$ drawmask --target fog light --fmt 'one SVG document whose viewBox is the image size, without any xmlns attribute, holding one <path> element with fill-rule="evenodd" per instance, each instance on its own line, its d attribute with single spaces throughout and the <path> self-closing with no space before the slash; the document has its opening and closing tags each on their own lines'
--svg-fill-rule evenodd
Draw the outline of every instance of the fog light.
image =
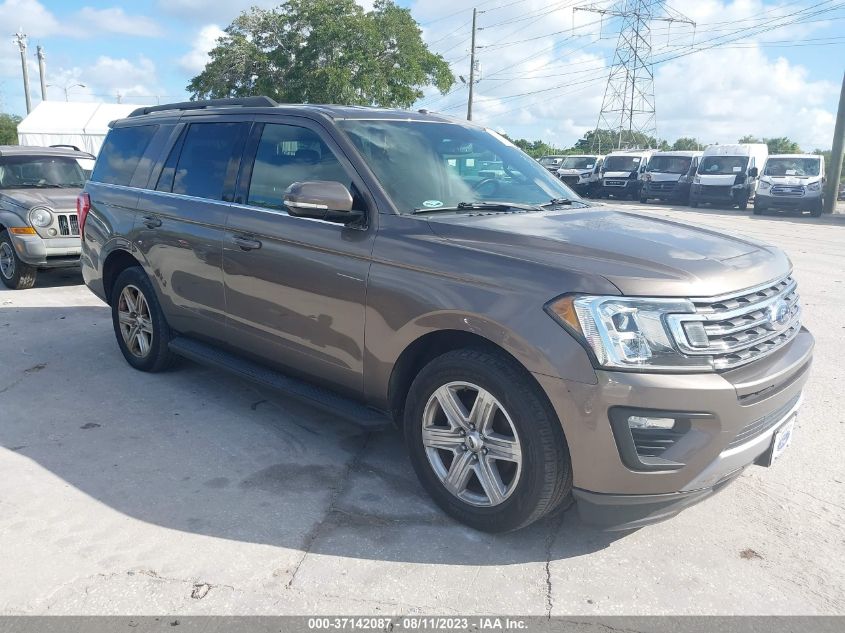
<svg viewBox="0 0 845 633">
<path fill-rule="evenodd" d="M 632 429 L 657 429 L 666 430 L 673 429 L 676 421 L 672 418 L 656 418 L 640 416 L 628 416 L 628 426 Z"/>
<path fill-rule="evenodd" d="M 57 235 L 57 231 L 55 228 L 51 228 L 48 230 L 48 234 L 51 236 L 55 236 Z"/>
</svg>

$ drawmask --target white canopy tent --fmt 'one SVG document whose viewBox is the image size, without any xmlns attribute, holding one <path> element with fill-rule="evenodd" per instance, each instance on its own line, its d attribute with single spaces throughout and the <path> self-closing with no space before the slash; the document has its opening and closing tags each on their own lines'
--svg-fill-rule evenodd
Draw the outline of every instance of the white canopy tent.
<svg viewBox="0 0 845 633">
<path fill-rule="evenodd" d="M 96 156 L 108 131 L 109 122 L 126 116 L 139 106 L 130 104 L 118 104 L 48 101 L 42 101 L 18 124 L 18 138 L 21 145 L 30 146 L 73 145 Z"/>
</svg>

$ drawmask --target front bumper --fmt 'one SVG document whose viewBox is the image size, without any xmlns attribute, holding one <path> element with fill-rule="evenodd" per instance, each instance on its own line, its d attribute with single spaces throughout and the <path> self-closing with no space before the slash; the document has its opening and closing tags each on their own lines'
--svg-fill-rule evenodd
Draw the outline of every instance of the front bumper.
<svg viewBox="0 0 845 633">
<path fill-rule="evenodd" d="M 814 341 L 811 334 L 803 328 L 791 343 L 769 356 L 744 366 L 722 373 L 694 374 L 649 374 L 597 370 L 597 384 L 592 385 L 535 375 L 549 397 L 564 428 L 572 460 L 574 493 L 585 519 L 609 529 L 630 529 L 669 518 L 683 509 L 713 494 L 749 465 L 758 461 L 770 448 L 772 435 L 798 408 L 803 387 L 808 379 Z M 690 413 L 689 429 L 659 457 L 677 464 L 671 470 L 637 469 L 623 458 L 623 448 L 610 423 L 609 413 L 612 407 L 636 408 Z"/>
<path fill-rule="evenodd" d="M 25 263 L 40 268 L 55 268 L 79 266 L 79 258 L 81 251 L 81 239 L 77 236 L 69 237 L 43 238 L 37 235 L 12 235 L 12 239 L 17 255 Z"/>
<path fill-rule="evenodd" d="M 820 195 L 816 196 L 780 196 L 762 195 L 758 192 L 755 199 L 755 206 L 759 209 L 776 209 L 789 210 L 812 211 L 822 208 L 822 198 Z"/>
<path fill-rule="evenodd" d="M 740 204 L 749 200 L 750 196 L 750 191 L 746 186 L 723 185 L 709 185 L 693 184 L 690 193 L 690 200 L 697 202 L 723 204 Z"/>
<path fill-rule="evenodd" d="M 690 186 L 690 182 L 654 181 L 644 181 L 642 188 L 641 197 L 678 201 L 685 201 L 689 198 Z"/>
<path fill-rule="evenodd" d="M 606 178 L 599 182 L 603 193 L 610 195 L 618 194 L 619 195 L 629 195 L 640 192 L 642 181 L 636 179 L 624 178 Z"/>
</svg>

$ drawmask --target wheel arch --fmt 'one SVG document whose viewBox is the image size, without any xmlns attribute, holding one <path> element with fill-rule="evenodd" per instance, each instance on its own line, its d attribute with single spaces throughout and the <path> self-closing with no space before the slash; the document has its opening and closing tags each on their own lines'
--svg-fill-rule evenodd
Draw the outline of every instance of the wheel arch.
<svg viewBox="0 0 845 633">
<path fill-rule="evenodd" d="M 112 251 L 106 258 L 103 265 L 102 279 L 103 281 L 103 290 L 106 296 L 107 302 L 111 303 L 111 294 L 114 283 L 119 275 L 128 268 L 136 266 L 142 267 L 142 263 L 126 250 L 120 248 Z"/>
<path fill-rule="evenodd" d="M 396 426 L 401 427 L 403 423 L 405 403 L 413 380 L 431 360 L 448 352 L 460 349 L 475 349 L 503 355 L 519 369 L 537 388 L 552 414 L 555 412 L 544 390 L 534 376 L 519 359 L 503 347 L 492 340 L 474 332 L 454 329 L 445 329 L 426 333 L 414 340 L 403 350 L 393 367 L 388 384 L 388 400 L 389 412 Z"/>
</svg>

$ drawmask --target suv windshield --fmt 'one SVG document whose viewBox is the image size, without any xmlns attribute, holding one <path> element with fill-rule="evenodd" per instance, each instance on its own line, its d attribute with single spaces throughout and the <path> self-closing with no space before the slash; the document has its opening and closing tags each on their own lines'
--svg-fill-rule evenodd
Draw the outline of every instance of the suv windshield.
<svg viewBox="0 0 845 633">
<path fill-rule="evenodd" d="M 689 170 L 692 159 L 691 157 L 677 156 L 653 156 L 648 163 L 647 171 L 652 172 L 674 174 L 686 174 Z"/>
<path fill-rule="evenodd" d="M 738 156 L 707 156 L 702 159 L 698 169 L 698 174 L 711 175 L 722 175 L 743 173 L 748 163 L 748 157 Z"/>
<path fill-rule="evenodd" d="M 578 169 L 580 170 L 593 169 L 596 161 L 595 157 L 589 157 L 569 156 L 564 159 L 560 166 L 563 169 Z"/>
<path fill-rule="evenodd" d="M 820 175 L 820 160 L 817 158 L 769 158 L 767 162 L 764 174 L 770 176 L 778 177 L 783 176 L 809 177 Z"/>
<path fill-rule="evenodd" d="M 641 157 L 637 156 L 627 156 L 619 155 L 617 156 L 609 156 L 604 163 L 604 170 L 612 172 L 632 172 L 638 170 L 640 166 Z"/>
<path fill-rule="evenodd" d="M 0 189 L 82 187 L 86 179 L 83 171 L 76 159 L 68 157 L 22 156 L 6 156 L 0 158 Z"/>
<path fill-rule="evenodd" d="M 401 213 L 408 213 L 420 208 L 431 209 L 455 207 L 462 202 L 491 201 L 532 205 L 549 203 L 553 199 L 581 200 L 574 193 L 533 159 L 497 134 L 488 130 L 451 123 L 386 120 L 346 120 L 337 122 L 357 148 Z"/>
</svg>

